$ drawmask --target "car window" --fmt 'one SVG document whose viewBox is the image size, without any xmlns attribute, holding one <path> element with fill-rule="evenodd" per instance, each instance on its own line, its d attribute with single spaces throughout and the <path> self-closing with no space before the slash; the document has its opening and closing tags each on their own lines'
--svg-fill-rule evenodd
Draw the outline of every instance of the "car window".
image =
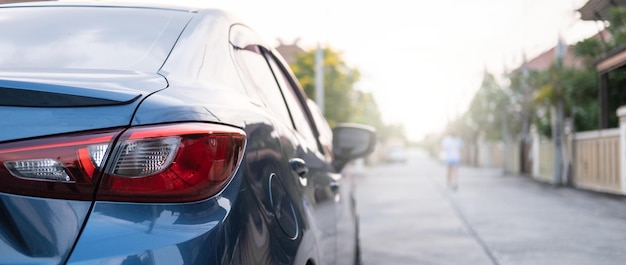
<svg viewBox="0 0 626 265">
<path fill-rule="evenodd" d="M 320 149 L 313 130 L 313 124 L 311 122 L 307 113 L 308 106 L 300 101 L 299 97 L 296 91 L 299 87 L 294 87 L 288 76 L 284 73 L 284 68 L 279 66 L 281 64 L 268 54 L 267 58 L 273 71 L 276 75 L 276 79 L 284 94 L 285 100 L 291 113 L 296 129 L 304 138 L 308 142 L 310 146 L 315 148 L 322 152 L 324 151 Z"/>
<path fill-rule="evenodd" d="M 34 8 L 14 7 L 0 9 L 0 31 L 3 35 L 0 39 L 0 68 L 48 68 L 57 69 L 61 68 L 82 69 L 117 69 L 147 71 L 157 71 L 162 65 L 190 17 L 190 13 L 170 10 L 104 7 L 95 8 L 72 6 L 57 7 L 50 6 Z"/>
<path fill-rule="evenodd" d="M 332 154 L 332 144 L 333 138 L 332 131 L 321 110 L 315 101 L 311 100 L 312 99 L 307 99 L 307 103 L 311 112 L 313 118 L 318 132 L 318 139 L 323 149 L 326 154 Z"/>
<path fill-rule="evenodd" d="M 242 79 L 250 96 L 260 101 L 269 109 L 286 125 L 293 128 L 293 126 L 289 112 L 286 106 L 282 94 L 266 61 L 261 54 L 255 52 L 250 50 L 242 50 L 240 49 L 235 52 L 236 59 L 244 76 Z"/>
</svg>

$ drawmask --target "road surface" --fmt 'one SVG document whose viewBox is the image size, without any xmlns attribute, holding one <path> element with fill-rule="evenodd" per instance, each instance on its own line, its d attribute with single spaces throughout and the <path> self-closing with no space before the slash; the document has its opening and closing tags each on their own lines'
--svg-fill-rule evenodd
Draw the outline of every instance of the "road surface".
<svg viewBox="0 0 626 265">
<path fill-rule="evenodd" d="M 440 162 L 432 159 L 423 152 L 412 149 L 408 162 L 403 164 L 383 164 L 355 169 L 356 177 L 358 210 L 360 214 L 360 234 L 364 264 L 484 264 L 489 265 L 530 264 L 535 265 L 576 264 L 626 264 L 626 198 L 622 196 L 606 195 L 564 187 L 555 187 L 524 176 L 504 174 L 498 169 L 461 168 L 459 190 L 453 192 L 445 187 L 445 168 Z"/>
</svg>

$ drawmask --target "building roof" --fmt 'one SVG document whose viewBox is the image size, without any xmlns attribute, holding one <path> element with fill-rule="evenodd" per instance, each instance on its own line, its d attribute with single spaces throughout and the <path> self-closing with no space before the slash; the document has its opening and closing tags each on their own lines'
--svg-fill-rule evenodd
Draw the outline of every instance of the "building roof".
<svg viewBox="0 0 626 265">
<path fill-rule="evenodd" d="M 294 64 L 297 58 L 297 55 L 306 52 L 300 47 L 299 47 L 297 43 L 298 43 L 299 39 L 297 39 L 291 44 L 286 44 L 281 40 L 279 38 L 279 46 L 275 48 L 278 51 L 288 64 Z"/>
<path fill-rule="evenodd" d="M 605 20 L 607 16 L 608 12 L 611 7 L 618 6 L 626 6 L 626 0 L 589 0 L 585 5 L 577 10 L 581 15 L 581 20 Z"/>
<path fill-rule="evenodd" d="M 601 73 L 606 72 L 612 71 L 625 65 L 626 65 L 626 44 L 622 44 L 624 45 L 619 46 L 608 52 L 596 60 L 596 70 Z"/>
<path fill-rule="evenodd" d="M 551 65 L 556 59 L 556 53 L 557 47 L 555 46 L 543 52 L 537 56 L 527 61 L 526 62 L 526 69 L 538 71 L 548 69 Z M 585 63 L 581 58 L 577 58 L 574 53 L 574 45 L 568 45 L 565 54 L 563 62 L 565 67 L 578 68 L 583 67 Z M 611 38 L 610 32 L 605 29 L 596 34 L 591 38 L 596 38 L 604 41 Z M 517 69 L 513 71 L 516 71 L 520 70 L 525 66 L 523 65 Z"/>
<path fill-rule="evenodd" d="M 556 46 L 527 61 L 525 64 L 526 69 L 535 71 L 539 71 L 548 69 L 553 63 L 556 59 L 556 54 L 557 48 Z M 583 61 L 580 59 L 575 57 L 573 50 L 573 46 L 571 45 L 567 47 L 563 61 L 563 65 L 570 68 L 579 68 L 583 66 Z M 514 71 L 520 70 L 525 66 L 523 65 Z"/>
</svg>

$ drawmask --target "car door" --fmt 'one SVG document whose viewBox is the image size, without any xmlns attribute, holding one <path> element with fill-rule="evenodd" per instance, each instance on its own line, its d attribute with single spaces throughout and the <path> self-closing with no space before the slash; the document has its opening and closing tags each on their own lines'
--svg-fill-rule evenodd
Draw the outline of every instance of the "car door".
<svg viewBox="0 0 626 265">
<path fill-rule="evenodd" d="M 252 136 L 254 130 L 258 133 L 255 137 L 265 138 L 252 141 L 250 147 L 253 151 L 254 155 L 251 175 L 255 175 L 250 180 L 252 190 L 264 216 L 265 222 L 268 226 L 272 253 L 287 253 L 286 256 L 295 256 L 297 251 L 287 249 L 301 241 L 301 230 L 299 222 L 300 218 L 295 215 L 295 203 L 299 201 L 294 198 L 288 198 L 286 188 L 295 185 L 292 179 L 292 171 L 288 163 L 292 152 L 286 152 L 298 144 L 292 136 L 292 122 L 281 92 L 265 59 L 256 45 L 248 45 L 243 49 L 239 48 L 234 51 L 234 56 L 240 72 L 243 83 L 253 103 L 259 107 L 256 115 L 264 117 L 268 121 L 261 124 L 247 124 Z M 292 261 L 283 261 L 287 263 L 298 263 L 299 258 Z M 264 128 L 252 128 L 260 125 Z M 307 255 L 304 260 L 311 258 Z M 278 255 L 272 254 L 273 258 Z"/>
<path fill-rule="evenodd" d="M 287 165 L 292 170 L 287 174 L 281 172 L 274 175 L 269 179 L 272 184 L 268 187 L 273 198 L 275 193 L 284 193 L 295 207 L 297 223 L 301 230 L 296 240 L 300 240 L 300 248 L 313 249 L 320 264 L 335 264 L 337 249 L 337 232 L 336 217 L 339 198 L 338 183 L 341 176 L 334 171 L 331 161 L 332 157 L 330 149 L 324 150 L 318 140 L 318 134 L 306 103 L 305 97 L 287 66 L 267 48 L 254 38 L 244 26 L 236 25 L 231 28 L 231 42 L 235 47 L 235 59 L 242 69 L 242 78 L 244 82 L 253 81 L 246 85 L 250 97 L 258 100 L 257 104 L 262 105 L 275 116 L 273 121 Z M 279 225 L 290 227 L 290 220 L 278 221 Z M 274 191 L 273 183 L 278 183 L 284 187 Z M 267 71 L 272 75 L 273 84 L 267 81 Z M 284 218 L 285 214 L 274 214 L 278 218 Z"/>
<path fill-rule="evenodd" d="M 269 51 L 265 51 L 265 55 L 274 73 L 288 107 L 295 126 L 295 134 L 299 144 L 292 158 L 292 166 L 296 174 L 295 177 L 301 179 L 304 184 L 305 197 L 310 205 L 314 205 L 313 210 L 317 225 L 323 228 L 321 242 L 318 242 L 322 258 L 324 264 L 333 264 L 337 262 L 338 245 L 337 214 L 342 211 L 337 207 L 342 205 L 341 186 L 342 174 L 336 173 L 332 165 L 332 157 L 328 148 L 324 148 L 320 141 L 320 133 L 314 121 L 305 96 L 285 64 Z M 303 167 L 307 169 L 306 174 L 298 170 Z"/>
</svg>

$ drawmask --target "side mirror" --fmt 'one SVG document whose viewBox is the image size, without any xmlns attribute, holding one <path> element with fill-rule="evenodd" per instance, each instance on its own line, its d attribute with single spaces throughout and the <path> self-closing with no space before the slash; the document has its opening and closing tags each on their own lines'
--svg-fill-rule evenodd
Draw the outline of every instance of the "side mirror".
<svg viewBox="0 0 626 265">
<path fill-rule="evenodd" d="M 333 144 L 334 166 L 340 172 L 346 164 L 352 160 L 358 158 L 363 157 L 373 152 L 376 142 L 376 133 L 374 128 L 369 126 L 357 124 L 338 124 L 333 130 Z"/>
</svg>

